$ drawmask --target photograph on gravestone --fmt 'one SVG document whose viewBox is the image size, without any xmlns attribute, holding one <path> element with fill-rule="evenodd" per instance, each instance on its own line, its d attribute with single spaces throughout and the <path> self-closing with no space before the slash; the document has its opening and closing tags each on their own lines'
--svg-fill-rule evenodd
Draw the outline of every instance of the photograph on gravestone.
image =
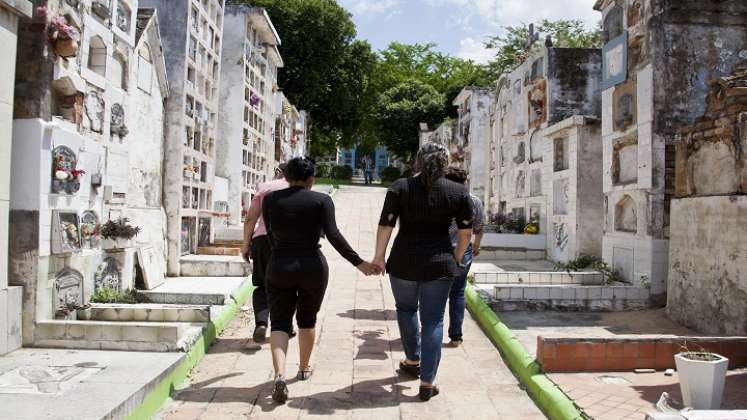
<svg viewBox="0 0 747 420">
<path fill-rule="evenodd" d="M 613 119 L 615 131 L 623 132 L 637 124 L 637 82 L 634 80 L 629 80 L 616 86 L 613 93 Z"/>
<path fill-rule="evenodd" d="M 78 215 L 73 212 L 65 212 L 54 210 L 52 224 L 52 253 L 55 254 L 69 253 L 79 251 L 81 247 L 80 229 Z"/>
<path fill-rule="evenodd" d="M 54 308 L 57 309 L 63 307 L 78 306 L 82 306 L 84 303 L 83 277 L 80 272 L 74 269 L 66 267 L 56 274 L 54 285 Z"/>
<path fill-rule="evenodd" d="M 119 262 L 114 257 L 108 256 L 99 264 L 94 275 L 94 284 L 95 292 L 104 289 L 102 288 L 107 288 L 115 290 L 121 290 L 122 286 L 122 274 Z"/>
</svg>

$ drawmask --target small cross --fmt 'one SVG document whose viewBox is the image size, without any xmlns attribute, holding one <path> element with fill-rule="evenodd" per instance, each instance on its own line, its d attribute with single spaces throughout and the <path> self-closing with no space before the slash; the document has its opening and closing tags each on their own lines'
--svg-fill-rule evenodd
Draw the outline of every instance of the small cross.
<svg viewBox="0 0 747 420">
<path fill-rule="evenodd" d="M 530 24 L 529 23 L 529 27 L 528 31 L 529 31 L 527 42 L 525 45 L 526 49 L 529 50 L 532 48 L 533 44 L 539 40 L 539 34 L 535 32 L 534 27 L 534 23 Z"/>
</svg>

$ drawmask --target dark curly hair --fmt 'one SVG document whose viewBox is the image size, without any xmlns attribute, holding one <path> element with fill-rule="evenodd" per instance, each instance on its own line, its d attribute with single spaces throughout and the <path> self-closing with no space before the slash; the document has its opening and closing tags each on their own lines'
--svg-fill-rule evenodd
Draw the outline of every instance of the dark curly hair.
<svg viewBox="0 0 747 420">
<path fill-rule="evenodd" d="M 297 157 L 290 160 L 287 164 L 283 172 L 286 180 L 290 182 L 299 181 L 306 181 L 315 175 L 316 171 L 316 165 L 315 161 L 307 157 Z"/>
<path fill-rule="evenodd" d="M 420 172 L 420 175 L 427 187 L 432 186 L 437 180 L 445 175 L 448 164 L 448 151 L 442 144 L 431 142 L 422 145 L 417 154 L 415 163 L 416 171 Z"/>
<path fill-rule="evenodd" d="M 465 170 L 455 167 L 451 166 L 446 170 L 445 178 L 451 181 L 461 184 L 465 184 L 468 178 L 468 174 Z"/>
</svg>

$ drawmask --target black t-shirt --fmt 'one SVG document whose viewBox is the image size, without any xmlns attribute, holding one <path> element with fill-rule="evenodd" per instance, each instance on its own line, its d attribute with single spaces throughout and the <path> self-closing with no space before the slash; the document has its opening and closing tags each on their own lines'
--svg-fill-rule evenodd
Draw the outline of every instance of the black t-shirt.
<svg viewBox="0 0 747 420">
<path fill-rule="evenodd" d="M 363 261 L 351 247 L 340 232 L 336 224 L 334 203 L 328 195 L 316 192 L 300 187 L 289 187 L 291 188 L 270 193 L 263 201 L 263 215 L 274 254 L 280 256 L 303 256 L 318 254 L 320 247 L 319 240 L 323 233 L 335 249 L 348 261 L 355 266 L 360 265 Z"/>
<path fill-rule="evenodd" d="M 387 270 L 392 276 L 411 281 L 429 281 L 450 278 L 461 274 L 461 270 L 453 256 L 453 249 L 449 234 L 449 226 L 455 219 L 459 229 L 471 229 L 473 216 L 472 202 L 465 187 L 441 177 L 428 189 L 419 177 L 412 177 L 398 180 L 389 188 L 378 225 L 394 227 L 399 219 L 400 227 L 387 263 Z"/>
</svg>

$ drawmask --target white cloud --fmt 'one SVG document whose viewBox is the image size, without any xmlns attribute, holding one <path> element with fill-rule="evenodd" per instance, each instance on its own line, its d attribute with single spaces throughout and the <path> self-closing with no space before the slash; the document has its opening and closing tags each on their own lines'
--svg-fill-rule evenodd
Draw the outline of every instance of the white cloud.
<svg viewBox="0 0 747 420">
<path fill-rule="evenodd" d="M 457 56 L 464 59 L 468 59 L 480 64 L 484 64 L 490 61 L 495 55 L 495 50 L 486 48 L 482 42 L 469 37 L 460 40 L 460 47 Z"/>
<path fill-rule="evenodd" d="M 601 19 L 601 15 L 593 9 L 594 0 L 531 0 L 422 0 L 427 4 L 433 6 L 442 6 L 447 5 L 453 7 L 461 8 L 463 13 L 479 17 L 488 24 L 502 26 L 509 26 L 540 21 L 544 19 L 578 19 L 590 26 L 594 25 Z"/>
<path fill-rule="evenodd" d="M 395 9 L 399 6 L 400 0 L 345 0 L 341 2 L 347 9 L 353 13 L 353 15 L 360 16 L 378 14 L 387 12 L 392 13 L 396 13 Z"/>
</svg>

